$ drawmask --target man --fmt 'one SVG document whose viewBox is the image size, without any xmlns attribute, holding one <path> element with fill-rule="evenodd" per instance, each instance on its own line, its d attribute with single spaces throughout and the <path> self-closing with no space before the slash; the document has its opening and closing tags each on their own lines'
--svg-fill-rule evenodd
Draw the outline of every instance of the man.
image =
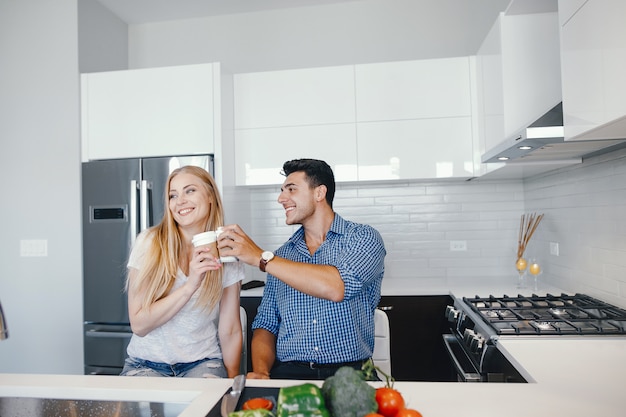
<svg viewBox="0 0 626 417">
<path fill-rule="evenodd" d="M 360 370 L 363 363 L 371 358 L 374 342 L 374 311 L 379 301 L 386 251 L 380 234 L 372 227 L 347 221 L 334 212 L 332 205 L 335 192 L 335 183 L 332 169 L 323 161 L 311 159 L 300 159 L 286 162 L 283 167 L 284 180 L 278 200 L 285 210 L 286 224 L 301 224 L 300 228 L 274 253 L 263 250 L 236 225 L 225 226 L 218 245 L 221 256 L 236 256 L 245 263 L 258 267 L 268 275 L 261 303 L 252 325 L 253 333 L 251 352 L 253 370 L 247 375 L 251 378 L 310 379 L 324 379 L 334 374 L 339 367 L 348 365 Z"/>
</svg>

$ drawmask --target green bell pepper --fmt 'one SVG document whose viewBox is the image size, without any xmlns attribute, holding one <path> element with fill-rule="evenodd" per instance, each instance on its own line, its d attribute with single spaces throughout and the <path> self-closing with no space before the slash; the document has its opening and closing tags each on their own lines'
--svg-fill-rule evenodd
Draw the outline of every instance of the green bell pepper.
<svg viewBox="0 0 626 417">
<path fill-rule="evenodd" d="M 331 417 L 326 407 L 323 395 L 319 387 L 311 383 L 307 383 L 299 385 L 280 388 L 277 403 L 277 417 Z"/>
</svg>

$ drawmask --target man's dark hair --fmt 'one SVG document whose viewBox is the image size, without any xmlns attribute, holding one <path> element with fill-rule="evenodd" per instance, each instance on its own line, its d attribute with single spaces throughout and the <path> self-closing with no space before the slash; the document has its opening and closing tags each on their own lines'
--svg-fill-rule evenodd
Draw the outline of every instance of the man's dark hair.
<svg viewBox="0 0 626 417">
<path fill-rule="evenodd" d="M 310 187 L 314 188 L 320 185 L 325 185 L 327 189 L 326 196 L 327 203 L 332 207 L 335 191 L 335 181 L 333 172 L 330 166 L 325 161 L 313 159 L 296 159 L 284 163 L 282 173 L 285 177 L 292 173 L 301 171 L 305 173 L 308 182 Z"/>
</svg>

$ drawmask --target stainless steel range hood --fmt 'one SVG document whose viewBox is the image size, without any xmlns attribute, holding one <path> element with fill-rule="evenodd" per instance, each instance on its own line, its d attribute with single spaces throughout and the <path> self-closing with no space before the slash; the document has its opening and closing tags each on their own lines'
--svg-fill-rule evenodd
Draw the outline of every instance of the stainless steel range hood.
<svg viewBox="0 0 626 417">
<path fill-rule="evenodd" d="M 482 156 L 482 163 L 520 163 L 524 162 L 541 163 L 556 161 L 568 161 L 572 163 L 582 162 L 583 158 L 614 150 L 626 146 L 626 139 L 586 140 L 565 141 L 564 136 L 562 103 L 559 103 L 535 122 L 515 135 Z"/>
</svg>

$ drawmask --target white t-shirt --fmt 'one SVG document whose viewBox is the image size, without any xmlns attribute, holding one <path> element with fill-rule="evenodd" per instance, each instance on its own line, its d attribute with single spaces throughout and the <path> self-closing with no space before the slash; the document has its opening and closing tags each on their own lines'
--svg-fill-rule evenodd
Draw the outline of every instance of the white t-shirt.
<svg viewBox="0 0 626 417">
<path fill-rule="evenodd" d="M 169 321 L 142 337 L 133 334 L 127 350 L 128 356 L 150 361 L 169 364 L 193 362 L 205 358 L 222 358 L 218 337 L 219 304 L 209 313 L 197 307 L 195 303 L 201 291 L 197 290 L 181 310 Z M 143 232 L 137 238 L 129 258 L 128 266 L 140 270 L 144 264 L 144 258 L 150 242 L 146 237 L 148 232 Z M 224 263 L 223 278 L 223 287 L 225 288 L 244 279 L 244 265 L 240 262 Z M 184 284 L 188 278 L 179 268 L 172 291 Z"/>
</svg>

